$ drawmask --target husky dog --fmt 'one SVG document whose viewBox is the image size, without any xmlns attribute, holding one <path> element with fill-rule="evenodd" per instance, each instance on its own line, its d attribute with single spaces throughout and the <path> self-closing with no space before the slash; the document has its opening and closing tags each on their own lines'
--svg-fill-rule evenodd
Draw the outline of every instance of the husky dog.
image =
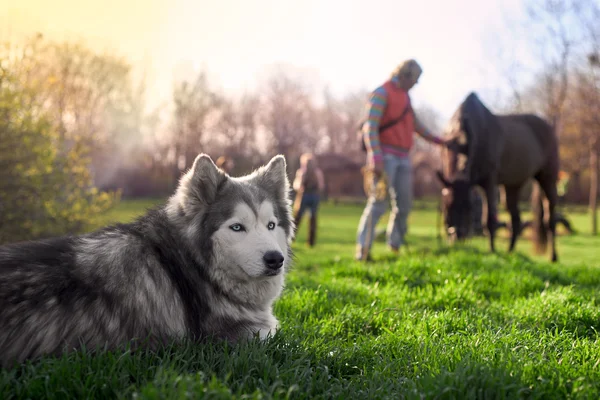
<svg viewBox="0 0 600 400">
<path fill-rule="evenodd" d="M 132 223 L 114 225 L 89 234 L 0 246 L 0 364 L 5 365 L 48 354 L 57 355 L 80 347 L 114 349 L 126 344 L 155 348 L 161 344 L 183 339 L 200 340 L 212 338 L 233 342 L 256 335 L 265 338 L 279 327 L 272 311 L 272 304 L 282 291 L 285 273 L 292 258 L 290 245 L 294 231 L 285 158 L 280 155 L 248 176 L 233 178 L 217 168 L 209 156 L 200 154 L 191 168 L 181 179 L 175 193 L 164 206 L 153 209 Z"/>
</svg>

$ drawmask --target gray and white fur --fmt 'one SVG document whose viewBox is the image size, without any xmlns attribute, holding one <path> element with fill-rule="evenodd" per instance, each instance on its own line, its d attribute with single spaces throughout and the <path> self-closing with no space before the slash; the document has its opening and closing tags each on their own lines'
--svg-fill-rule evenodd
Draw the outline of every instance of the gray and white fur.
<svg viewBox="0 0 600 400">
<path fill-rule="evenodd" d="M 110 226 L 89 234 L 10 244 L 0 247 L 0 364 L 4 366 L 45 355 L 56 355 L 84 346 L 88 349 L 116 349 L 125 344 L 153 347 L 182 339 L 201 340 L 212 338 L 234 341 L 256 335 L 265 338 L 279 327 L 271 305 L 280 296 L 284 283 L 284 276 L 292 257 L 290 245 L 294 231 L 285 158 L 277 155 L 267 164 L 246 177 L 233 178 L 217 168 L 209 156 L 202 154 L 197 157 L 192 168 L 181 179 L 175 193 L 165 205 L 152 209 L 133 223 Z"/>
</svg>

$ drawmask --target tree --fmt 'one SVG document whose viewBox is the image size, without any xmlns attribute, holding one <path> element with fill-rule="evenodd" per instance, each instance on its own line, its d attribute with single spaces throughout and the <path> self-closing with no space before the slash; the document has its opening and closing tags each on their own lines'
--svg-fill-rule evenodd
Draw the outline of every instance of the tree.
<svg viewBox="0 0 600 400">
<path fill-rule="evenodd" d="M 368 99 L 370 93 L 366 90 L 361 90 L 355 92 L 349 93 L 342 98 L 340 106 L 342 111 L 343 129 L 346 147 L 343 153 L 351 158 L 356 162 L 363 163 L 366 158 L 360 146 L 360 143 L 357 139 L 357 131 L 360 123 L 366 115 L 366 106 Z"/>
<path fill-rule="evenodd" d="M 43 116 L 33 99 L 35 95 L 30 88 L 21 87 L 19 79 L 5 69 L 0 72 L 0 243 L 25 240 L 81 232 L 89 228 L 95 221 L 95 217 L 113 204 L 116 199 L 115 194 L 102 193 L 93 187 L 88 167 L 89 158 L 85 157 L 84 145 L 79 141 L 72 143 L 68 150 L 64 150 L 63 136 L 54 129 L 50 119 Z"/>
<path fill-rule="evenodd" d="M 441 123 L 441 116 L 438 111 L 429 105 L 425 103 L 415 106 L 415 113 L 423 124 L 435 134 L 441 135 L 442 124 Z M 418 150 L 427 151 L 437 151 L 439 147 L 431 144 L 418 136 L 416 141 L 415 146 Z"/>
<path fill-rule="evenodd" d="M 257 153 L 257 145 L 256 138 L 258 126 L 258 115 L 260 108 L 260 102 L 257 96 L 250 94 L 246 94 L 238 98 L 230 99 L 223 99 L 219 105 L 217 121 L 213 127 L 214 131 L 211 136 L 211 151 L 217 150 L 221 153 L 231 156 L 252 158 L 252 155 Z"/>
<path fill-rule="evenodd" d="M 174 180 L 178 181 L 181 171 L 190 167 L 198 153 L 204 151 L 203 147 L 208 139 L 207 134 L 210 130 L 209 123 L 216 123 L 218 112 L 223 100 L 222 96 L 210 88 L 206 74 L 201 72 L 193 82 L 183 81 L 176 84 L 173 92 L 174 114 L 172 120 L 172 147 Z"/>
<path fill-rule="evenodd" d="M 279 70 L 272 74 L 263 86 L 264 90 L 260 93 L 263 112 L 262 111 L 260 120 L 263 136 L 258 139 L 265 143 L 263 147 L 267 153 L 284 155 L 289 159 L 296 159 L 301 153 L 306 151 L 319 152 L 325 141 L 319 129 L 317 119 L 317 111 L 311 98 L 311 94 L 308 87 L 301 79 L 294 77 L 289 71 Z"/>
<path fill-rule="evenodd" d="M 344 115 L 341 102 L 336 99 L 331 93 L 329 89 L 325 88 L 323 95 L 324 105 L 318 112 L 320 129 L 321 135 L 327 138 L 327 151 L 334 153 L 344 153 L 348 146 L 348 140 L 344 125 Z"/>
<path fill-rule="evenodd" d="M 536 64 L 528 84 L 518 87 L 512 86 L 519 106 L 518 111 L 527 111 L 541 114 L 554 126 L 559 136 L 562 168 L 572 173 L 572 180 L 577 187 L 579 177 L 589 172 L 590 182 L 589 208 L 592 213 L 592 233 L 597 231 L 595 217 L 597 184 L 598 144 L 599 126 L 595 117 L 598 113 L 598 89 L 593 57 L 588 61 L 588 54 L 599 55 L 600 39 L 600 26 L 597 22 L 600 17 L 600 4 L 592 0 L 527 0 L 527 19 L 523 22 L 530 33 L 525 41 L 531 54 L 535 54 Z M 516 82 L 514 78 L 520 71 L 510 71 L 509 85 Z"/>
<path fill-rule="evenodd" d="M 589 57 L 591 72 L 588 77 L 583 77 L 584 84 L 581 88 L 580 93 L 582 104 L 586 111 L 582 117 L 585 127 L 584 129 L 589 129 L 588 138 L 590 157 L 590 187 L 589 208 L 592 215 L 592 234 L 597 235 L 598 228 L 597 223 L 598 182 L 599 167 L 600 139 L 600 87 L 598 83 L 598 78 L 594 69 L 600 69 L 600 63 L 598 53 L 592 53 Z"/>
<path fill-rule="evenodd" d="M 21 85 L 29 91 L 29 106 L 32 111 L 44 115 L 58 132 L 66 152 L 75 144 L 91 158 L 91 170 L 95 181 L 105 183 L 129 158 L 124 156 L 140 141 L 144 123 L 144 103 L 145 89 L 143 81 L 137 86 L 133 84 L 130 65 L 125 59 L 111 54 L 94 51 L 82 43 L 48 41 L 41 34 L 21 42 L 6 43 L 0 55 Z"/>
</svg>

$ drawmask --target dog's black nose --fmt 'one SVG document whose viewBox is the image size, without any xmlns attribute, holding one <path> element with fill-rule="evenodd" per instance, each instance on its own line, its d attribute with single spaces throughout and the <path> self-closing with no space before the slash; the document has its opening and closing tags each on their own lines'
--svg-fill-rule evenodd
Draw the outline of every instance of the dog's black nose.
<svg viewBox="0 0 600 400">
<path fill-rule="evenodd" d="M 264 254 L 263 259 L 265 264 L 267 268 L 271 269 L 276 270 L 282 267 L 284 260 L 284 256 L 278 251 L 269 251 Z"/>
</svg>

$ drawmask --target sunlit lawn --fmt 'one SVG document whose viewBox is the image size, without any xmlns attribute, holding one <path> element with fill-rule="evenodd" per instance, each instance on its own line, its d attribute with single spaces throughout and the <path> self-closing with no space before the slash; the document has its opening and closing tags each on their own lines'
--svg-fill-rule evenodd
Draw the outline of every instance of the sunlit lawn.
<svg viewBox="0 0 600 400">
<path fill-rule="evenodd" d="M 282 297 L 274 309 L 283 327 L 271 342 L 232 346 L 198 344 L 171 348 L 157 353 L 74 355 L 40 361 L 0 373 L 0 398 L 197 398 L 390 398 L 600 398 L 600 343 L 597 329 L 600 325 L 600 238 L 590 237 L 588 216 L 574 212 L 568 214 L 580 234 L 558 237 L 559 264 L 547 263 L 547 256 L 531 256 L 532 245 L 527 238 L 521 238 L 516 254 L 506 255 L 506 232 L 498 240 L 498 254 L 489 254 L 486 238 L 479 238 L 459 248 L 450 248 L 437 240 L 435 203 L 417 203 L 410 219 L 409 244 L 397 259 L 391 256 L 380 238 L 374 247 L 374 263 L 364 264 L 353 261 L 355 233 L 362 205 L 322 205 L 316 249 L 305 247 L 306 219 L 302 224 L 295 247 L 296 260 Z M 104 216 L 104 222 L 129 220 L 157 201 L 126 201 Z M 385 215 L 380 228 L 388 221 Z"/>
</svg>

